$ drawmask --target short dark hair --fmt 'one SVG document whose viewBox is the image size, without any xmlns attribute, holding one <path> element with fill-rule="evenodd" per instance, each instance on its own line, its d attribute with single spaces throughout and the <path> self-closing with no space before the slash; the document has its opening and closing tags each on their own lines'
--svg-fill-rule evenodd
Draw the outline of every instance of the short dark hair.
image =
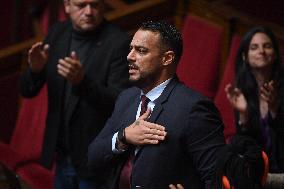
<svg viewBox="0 0 284 189">
<path fill-rule="evenodd" d="M 183 45 L 182 36 L 181 34 L 176 27 L 172 25 L 165 21 L 147 21 L 142 23 L 139 29 L 144 30 L 148 30 L 154 32 L 156 32 L 160 34 L 161 42 L 161 47 L 164 48 L 166 49 L 164 50 L 172 50 L 175 54 L 175 59 L 174 61 L 177 65 L 179 61 L 182 54 L 183 49 Z"/>
</svg>

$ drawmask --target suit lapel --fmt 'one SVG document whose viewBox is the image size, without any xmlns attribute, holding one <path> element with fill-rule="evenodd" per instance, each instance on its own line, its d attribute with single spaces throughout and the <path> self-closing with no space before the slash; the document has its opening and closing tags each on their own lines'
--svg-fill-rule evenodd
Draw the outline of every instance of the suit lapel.
<svg viewBox="0 0 284 189">
<path fill-rule="evenodd" d="M 163 104 L 167 101 L 171 93 L 175 87 L 179 82 L 179 81 L 177 77 L 178 76 L 174 76 L 172 80 L 170 82 L 166 87 L 162 93 L 159 98 L 154 101 L 155 102 L 155 106 L 153 111 L 148 119 L 148 121 L 152 123 L 156 123 L 157 119 L 158 119 L 160 114 L 162 113 L 164 108 L 163 109 Z M 139 160 L 139 156 L 142 152 L 144 148 L 144 146 L 142 146 L 138 151 L 136 155 L 135 154 L 134 163 L 138 158 Z"/>
<path fill-rule="evenodd" d="M 133 123 L 136 119 L 136 115 L 137 111 L 140 101 L 140 93 L 138 94 L 137 92 L 137 94 L 134 101 L 129 107 L 128 111 L 125 112 L 125 120 L 123 122 L 123 126 L 126 127 Z"/>
<path fill-rule="evenodd" d="M 179 82 L 177 77 L 175 76 L 166 87 L 162 93 L 159 98 L 158 98 L 154 101 L 155 105 L 154 109 L 148 121 L 154 123 L 156 122 L 160 114 L 163 110 L 163 105 L 168 99 L 172 91 L 177 84 Z"/>
</svg>

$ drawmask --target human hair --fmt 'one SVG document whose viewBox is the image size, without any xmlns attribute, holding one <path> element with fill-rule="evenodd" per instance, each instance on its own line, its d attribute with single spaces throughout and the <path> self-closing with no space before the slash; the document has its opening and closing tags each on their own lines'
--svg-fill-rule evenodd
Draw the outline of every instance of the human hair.
<svg viewBox="0 0 284 189">
<path fill-rule="evenodd" d="M 183 49 L 183 45 L 182 36 L 181 34 L 176 27 L 164 21 L 155 21 L 157 22 L 151 21 L 147 21 L 142 23 L 139 29 L 144 30 L 146 30 L 159 33 L 161 41 L 161 49 L 166 51 L 171 50 L 173 51 L 175 55 L 175 59 L 174 60 L 175 64 L 179 64 L 178 63 L 182 54 Z"/>
<path fill-rule="evenodd" d="M 235 75 L 236 73 L 235 82 L 236 86 L 241 90 L 245 97 L 247 102 L 247 108 L 248 116 L 247 114 L 248 120 L 249 132 L 259 139 L 261 138 L 260 129 L 260 121 L 261 119 L 259 107 L 259 91 L 257 82 L 253 74 L 250 66 L 248 62 L 248 53 L 250 45 L 252 39 L 256 33 L 262 33 L 268 36 L 272 43 L 272 47 L 274 50 L 275 55 L 275 59 L 272 66 L 272 72 L 271 70 L 270 80 L 274 80 L 278 84 L 280 83 L 283 72 L 282 62 L 280 54 L 278 45 L 275 36 L 271 30 L 265 27 L 259 26 L 260 27 L 255 27 L 248 31 L 244 36 L 241 42 L 237 53 L 236 62 L 236 66 Z M 275 89 L 279 92 L 278 88 Z"/>
</svg>

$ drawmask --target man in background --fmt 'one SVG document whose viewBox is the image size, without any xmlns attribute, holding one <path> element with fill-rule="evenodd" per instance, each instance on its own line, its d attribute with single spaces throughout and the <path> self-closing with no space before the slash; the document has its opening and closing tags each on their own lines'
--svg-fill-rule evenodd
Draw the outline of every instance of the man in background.
<svg viewBox="0 0 284 189">
<path fill-rule="evenodd" d="M 120 91 L 128 86 L 128 72 L 126 56 L 129 50 L 129 40 L 127 34 L 122 31 L 104 19 L 104 0 L 64 0 L 65 11 L 70 17 L 69 21 L 63 23 L 59 23 L 52 27 L 44 41 L 34 44 L 30 50 L 28 55 L 29 61 L 29 68 L 23 74 L 21 78 L 21 94 L 25 97 L 35 97 L 46 82 L 48 89 L 48 113 L 46 123 L 46 127 L 42 154 L 40 162 L 47 168 L 51 166 L 53 160 L 56 159 L 55 189 L 88 189 L 94 188 L 93 173 L 87 169 L 86 164 L 87 159 L 86 155 L 88 145 L 96 136 L 100 131 L 113 110 L 114 102 Z"/>
</svg>

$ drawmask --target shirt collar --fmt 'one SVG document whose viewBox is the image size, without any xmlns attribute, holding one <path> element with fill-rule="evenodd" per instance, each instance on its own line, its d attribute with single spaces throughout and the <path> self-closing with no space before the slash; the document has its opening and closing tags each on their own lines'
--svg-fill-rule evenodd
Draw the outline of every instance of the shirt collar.
<svg viewBox="0 0 284 189">
<path fill-rule="evenodd" d="M 168 79 L 157 86 L 151 90 L 146 94 L 144 94 L 141 90 L 141 95 L 143 95 L 143 94 L 153 102 L 160 96 L 165 88 L 171 80 L 173 78 L 170 78 Z"/>
</svg>

